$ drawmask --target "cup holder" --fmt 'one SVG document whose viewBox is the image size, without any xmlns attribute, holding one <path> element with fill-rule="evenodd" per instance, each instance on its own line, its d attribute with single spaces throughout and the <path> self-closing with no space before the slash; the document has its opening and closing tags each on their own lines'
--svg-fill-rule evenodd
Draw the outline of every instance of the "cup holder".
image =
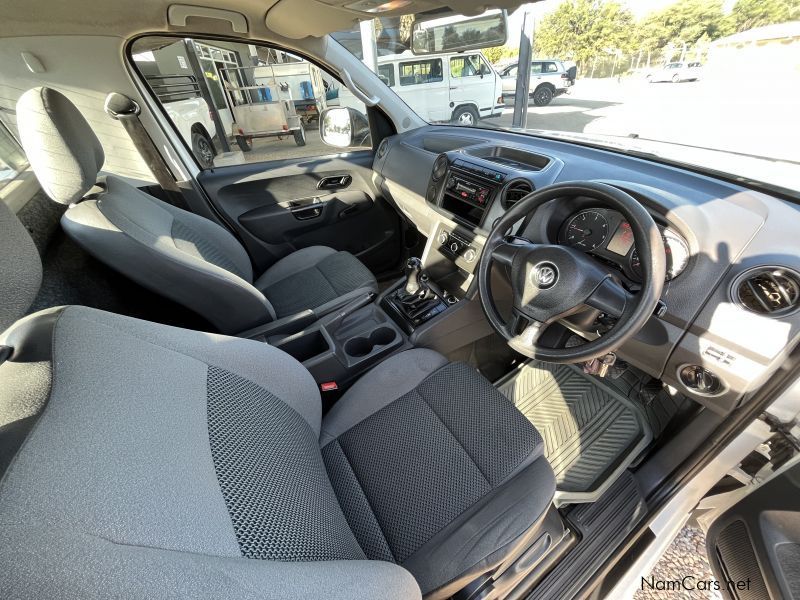
<svg viewBox="0 0 800 600">
<path fill-rule="evenodd" d="M 375 346 L 385 345 L 391 343 L 397 336 L 395 330 L 389 327 L 380 327 L 372 332 L 369 337 L 370 342 Z"/>
<path fill-rule="evenodd" d="M 379 346 L 384 346 L 391 343 L 396 339 L 397 335 L 396 331 L 390 327 L 381 327 L 371 332 L 369 336 L 361 336 L 350 339 L 344 344 L 344 349 L 347 354 L 354 357 L 364 357 L 371 353 L 373 349 Z"/>
</svg>

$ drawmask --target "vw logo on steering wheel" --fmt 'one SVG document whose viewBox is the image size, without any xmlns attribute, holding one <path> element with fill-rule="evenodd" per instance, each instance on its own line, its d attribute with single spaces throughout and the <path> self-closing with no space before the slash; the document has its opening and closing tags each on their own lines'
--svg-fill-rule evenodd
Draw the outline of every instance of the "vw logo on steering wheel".
<svg viewBox="0 0 800 600">
<path fill-rule="evenodd" d="M 541 289 L 546 289 L 553 286 L 556 282 L 558 277 L 558 271 L 554 264 L 548 263 L 542 263 L 535 266 L 531 275 L 532 283 Z"/>
</svg>

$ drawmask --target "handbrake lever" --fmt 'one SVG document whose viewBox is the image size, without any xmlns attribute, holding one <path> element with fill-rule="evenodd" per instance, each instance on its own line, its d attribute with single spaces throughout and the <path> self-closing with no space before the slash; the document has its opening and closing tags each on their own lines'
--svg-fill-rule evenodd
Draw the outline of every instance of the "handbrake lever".
<svg viewBox="0 0 800 600">
<path fill-rule="evenodd" d="M 330 319 L 325 326 L 329 331 L 333 331 L 337 330 L 345 319 L 356 311 L 372 302 L 377 295 L 373 292 L 368 292 L 367 294 L 353 300 L 347 304 Z"/>
</svg>

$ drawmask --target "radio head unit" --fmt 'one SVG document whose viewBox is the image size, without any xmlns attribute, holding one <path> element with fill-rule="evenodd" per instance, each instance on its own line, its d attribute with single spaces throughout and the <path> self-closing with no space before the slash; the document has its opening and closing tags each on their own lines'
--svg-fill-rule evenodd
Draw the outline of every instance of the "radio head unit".
<svg viewBox="0 0 800 600">
<path fill-rule="evenodd" d="M 437 158 L 428 193 L 428 201 L 433 202 L 453 214 L 455 218 L 471 226 L 479 226 L 482 222 L 486 210 L 493 200 L 508 175 L 496 169 L 484 167 L 457 157 L 452 161 L 444 154 Z M 442 169 L 443 156 L 447 161 L 448 169 Z"/>
</svg>

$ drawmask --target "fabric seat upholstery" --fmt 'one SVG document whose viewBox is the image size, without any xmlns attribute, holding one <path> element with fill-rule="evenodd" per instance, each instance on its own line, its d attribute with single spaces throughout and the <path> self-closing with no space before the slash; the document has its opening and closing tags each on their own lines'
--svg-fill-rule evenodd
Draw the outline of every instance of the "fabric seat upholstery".
<svg viewBox="0 0 800 600">
<path fill-rule="evenodd" d="M 555 478 L 543 455 L 543 441 L 538 432 L 498 390 L 464 363 L 450 363 L 437 352 L 420 349 L 401 353 L 381 363 L 353 386 L 322 420 L 321 450 L 334 488 L 351 527 L 368 558 L 396 562 L 413 572 L 424 594 L 443 599 L 498 564 L 545 513 L 555 492 Z"/>
<path fill-rule="evenodd" d="M 36 598 L 181 597 L 190 598 L 415 598 L 420 592 L 412 576 L 396 565 L 367 560 L 348 524 L 329 481 L 318 445 L 321 413 L 319 394 L 311 375 L 289 355 L 258 342 L 172 328 L 83 307 L 51 308 L 21 320 L 0 336 L 0 344 L 14 347 L 14 354 L 0 366 L 0 443 L 5 454 L 14 454 L 0 487 L 0 598 Z M 25 385 L 25 371 L 45 380 L 33 388 Z M 24 436 L 5 437 L 14 424 L 27 430 Z M 46 397 L 31 400 L 37 391 Z"/>
<path fill-rule="evenodd" d="M 376 279 L 359 260 L 350 254 L 319 246 L 302 249 L 289 254 L 255 278 L 247 252 L 230 232 L 214 222 L 156 199 L 115 176 L 105 177 L 100 183 L 103 190 L 91 199 L 81 200 L 95 184 L 105 157 L 99 141 L 79 111 L 65 96 L 50 88 L 35 88 L 24 93 L 17 104 L 18 125 L 22 142 L 30 162 L 44 190 L 53 200 L 65 204 L 79 203 L 69 208 L 62 217 L 62 225 L 67 234 L 91 254 L 141 285 L 170 298 L 203 316 L 223 333 L 237 333 L 272 320 L 310 309 L 321 315 L 333 310 L 359 295 L 377 291 Z"/>
<path fill-rule="evenodd" d="M 312 309 L 326 306 L 344 296 L 352 296 L 353 290 L 376 291 L 374 277 L 366 267 L 346 252 L 338 252 L 331 248 L 322 246 L 314 246 L 299 250 L 285 257 L 274 264 L 254 282 L 255 287 L 264 293 L 279 318 L 299 312 L 308 308 Z"/>
<path fill-rule="evenodd" d="M 500 562 L 542 518 L 555 492 L 554 476 L 542 455 L 541 437 L 517 410 L 474 370 L 428 350 L 409 350 L 387 360 L 359 381 L 322 421 L 320 396 L 311 375 L 288 354 L 259 342 L 173 328 L 76 306 L 46 310 L 23 319 L 0 336 L 0 344 L 15 348 L 11 358 L 0 366 L 0 377 L 8 377 L 9 369 L 49 364 L 49 381 L 23 442 L 19 442 L 0 486 L 0 597 L 109 597 L 143 589 L 151 596 L 230 597 L 268 584 L 263 597 L 389 598 L 444 597 Z M 20 406 L 18 385 L 0 391 L 0 408 Z M 341 576 L 349 577 L 348 594 L 338 588 Z M 222 589 L 219 578 L 233 578 L 229 589 Z M 113 566 L 113 577 L 102 571 Z"/>
</svg>

